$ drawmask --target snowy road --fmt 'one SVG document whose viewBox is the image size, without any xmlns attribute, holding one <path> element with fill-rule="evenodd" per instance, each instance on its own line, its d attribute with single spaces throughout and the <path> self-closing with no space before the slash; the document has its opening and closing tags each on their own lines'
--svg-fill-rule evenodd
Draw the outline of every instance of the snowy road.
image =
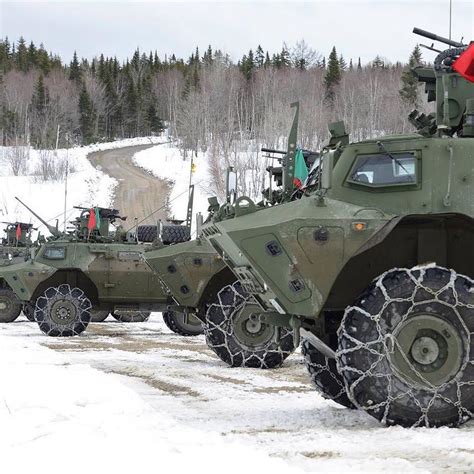
<svg viewBox="0 0 474 474">
<path fill-rule="evenodd" d="M 282 369 L 271 371 L 227 368 L 208 350 L 202 337 L 185 338 L 172 334 L 162 322 L 159 314 L 154 314 L 148 323 L 128 325 L 113 321 L 92 325 L 81 337 L 59 340 L 42 336 L 35 325 L 22 320 L 0 327 L 0 345 L 2 380 L 0 399 L 0 450 L 6 460 L 18 459 L 17 454 L 26 448 L 31 454 L 49 452 L 59 460 L 64 444 L 75 451 L 76 443 L 84 442 L 90 460 L 122 472 L 128 466 L 139 468 L 168 465 L 176 468 L 175 473 L 189 467 L 195 472 L 234 472 L 268 470 L 273 472 L 314 471 L 340 471 L 438 472 L 446 470 L 461 472 L 474 472 L 474 423 L 470 422 L 461 429 L 420 429 L 384 428 L 366 414 L 345 409 L 322 399 L 311 389 L 299 353 L 289 358 Z M 118 457 L 109 458 L 115 447 Z"/>
<path fill-rule="evenodd" d="M 164 180 L 156 177 L 135 165 L 132 159 L 135 154 L 152 146 L 146 145 L 132 146 L 90 153 L 88 157 L 92 165 L 109 176 L 117 180 L 118 184 L 115 189 L 114 207 L 120 210 L 122 214 L 129 217 L 128 223 L 129 227 L 133 225 L 133 219 L 137 218 L 142 224 L 156 224 L 158 219 L 165 219 L 167 215 L 166 205 L 170 189 L 168 183 Z M 162 209 L 158 212 L 154 212 L 158 209 Z"/>
</svg>

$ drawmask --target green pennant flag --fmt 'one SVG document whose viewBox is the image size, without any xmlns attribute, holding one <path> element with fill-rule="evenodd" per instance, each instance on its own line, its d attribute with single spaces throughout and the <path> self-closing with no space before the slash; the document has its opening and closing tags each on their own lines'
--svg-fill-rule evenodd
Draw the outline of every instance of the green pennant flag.
<svg viewBox="0 0 474 474">
<path fill-rule="evenodd" d="M 293 180 L 294 186 L 299 188 L 302 187 L 305 181 L 308 176 L 308 170 L 305 162 L 304 157 L 302 150 L 298 148 L 295 158 L 295 165 L 294 176 Z"/>
<path fill-rule="evenodd" d="M 100 213 L 98 208 L 96 206 L 95 211 L 96 225 L 96 229 L 100 229 Z"/>
</svg>

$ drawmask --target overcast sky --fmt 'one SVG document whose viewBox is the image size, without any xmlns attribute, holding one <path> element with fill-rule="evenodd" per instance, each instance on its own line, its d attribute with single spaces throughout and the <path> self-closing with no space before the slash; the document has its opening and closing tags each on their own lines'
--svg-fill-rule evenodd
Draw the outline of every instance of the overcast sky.
<svg viewBox="0 0 474 474">
<path fill-rule="evenodd" d="M 76 49 L 80 57 L 92 58 L 99 53 L 124 59 L 138 47 L 143 51 L 157 50 L 160 57 L 174 52 L 177 56 L 188 57 L 197 45 L 203 53 L 209 44 L 228 52 L 234 60 L 259 44 L 271 52 L 279 51 L 284 41 L 290 46 L 302 38 L 312 47 L 327 56 L 334 44 L 347 60 L 360 56 L 363 62 L 370 61 L 378 54 L 392 61 L 406 60 L 411 50 L 418 41 L 429 43 L 412 34 L 411 29 L 416 26 L 448 37 L 449 0 L 402 0 L 394 1 L 380 0 L 366 1 L 352 0 L 340 1 L 334 0 L 301 2 L 247 1 L 232 2 L 226 1 L 209 2 L 115 1 L 10 1 L 0 0 L 0 36 L 18 39 L 21 35 L 37 44 L 43 42 L 46 48 L 60 54 L 68 62 Z M 453 0 L 453 39 L 474 39 L 474 0 Z M 424 51 L 425 57 L 432 58 L 432 53 Z"/>
</svg>

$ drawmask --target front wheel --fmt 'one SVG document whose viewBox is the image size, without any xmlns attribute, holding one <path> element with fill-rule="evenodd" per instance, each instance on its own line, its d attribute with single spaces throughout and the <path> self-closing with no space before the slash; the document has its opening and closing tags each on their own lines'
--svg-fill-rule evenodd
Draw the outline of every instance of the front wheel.
<svg viewBox="0 0 474 474">
<path fill-rule="evenodd" d="M 9 323 L 15 321 L 21 313 L 22 306 L 20 301 L 12 290 L 8 288 L 0 288 L 0 323 Z"/>
<path fill-rule="evenodd" d="M 34 311 L 35 313 L 35 303 L 26 303 L 25 305 L 24 303 L 22 310 L 25 317 L 31 322 L 35 322 Z"/>
<path fill-rule="evenodd" d="M 58 287 L 49 287 L 36 301 L 35 314 L 35 318 L 42 332 L 53 337 L 68 337 L 81 334 L 87 327 L 91 319 L 90 313 L 92 306 L 90 301 L 81 289 L 73 287 L 67 284 L 63 284 Z"/>
<path fill-rule="evenodd" d="M 380 276 L 353 305 L 346 310 L 339 332 L 338 367 L 344 379 L 348 396 L 355 405 L 384 423 L 391 425 L 436 427 L 441 426 L 458 426 L 470 419 L 474 412 L 474 349 L 472 340 L 474 332 L 474 281 L 454 271 L 434 266 L 427 266 L 410 269 L 393 269 Z"/>
<path fill-rule="evenodd" d="M 195 336 L 203 334 L 204 332 L 203 326 L 200 320 L 195 316 L 191 314 L 177 313 L 173 311 L 167 311 L 162 313 L 163 320 L 168 328 L 175 333 L 184 336 Z"/>
<path fill-rule="evenodd" d="M 119 321 L 125 323 L 145 322 L 149 319 L 151 312 L 141 311 L 115 311 L 111 313 L 114 318 Z"/>
<path fill-rule="evenodd" d="M 238 281 L 221 289 L 213 303 L 209 305 L 206 314 L 206 323 L 204 331 L 208 346 L 215 352 L 218 357 L 232 367 L 246 367 L 268 369 L 281 366 L 286 358 L 294 351 L 293 332 L 288 329 L 269 325 L 259 320 L 258 315 L 262 310 L 251 295 L 245 292 Z"/>
<path fill-rule="evenodd" d="M 311 381 L 319 394 L 325 398 L 333 401 L 347 408 L 356 409 L 354 405 L 348 398 L 344 384 L 344 381 L 337 369 L 336 360 L 329 358 L 311 344 L 310 340 L 303 340 L 301 347 L 305 362 Z"/>
</svg>

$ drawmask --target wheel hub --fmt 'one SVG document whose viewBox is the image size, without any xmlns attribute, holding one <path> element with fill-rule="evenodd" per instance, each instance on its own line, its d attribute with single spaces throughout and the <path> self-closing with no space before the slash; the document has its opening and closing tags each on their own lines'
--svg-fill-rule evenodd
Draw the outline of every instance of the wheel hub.
<svg viewBox="0 0 474 474">
<path fill-rule="evenodd" d="M 7 310 L 9 306 L 7 301 L 1 300 L 0 301 L 0 311 Z"/>
<path fill-rule="evenodd" d="M 259 306 L 254 303 L 247 303 L 237 312 L 233 319 L 233 329 L 234 335 L 241 345 L 248 348 L 253 351 L 264 347 L 273 339 L 275 332 L 275 327 L 269 325 L 261 321 L 260 320 L 258 314 L 260 310 Z"/>
<path fill-rule="evenodd" d="M 62 299 L 55 302 L 51 307 L 51 317 L 56 324 L 62 325 L 66 325 L 72 322 L 76 319 L 76 309 L 74 305 L 71 301 Z"/>
<path fill-rule="evenodd" d="M 456 327 L 441 317 L 429 314 L 418 314 L 401 322 L 393 333 L 393 345 L 390 356 L 390 362 L 401 377 L 408 381 L 429 389 L 435 388 L 452 380 L 460 370 L 463 360 L 466 346 L 461 333 Z"/>
</svg>

